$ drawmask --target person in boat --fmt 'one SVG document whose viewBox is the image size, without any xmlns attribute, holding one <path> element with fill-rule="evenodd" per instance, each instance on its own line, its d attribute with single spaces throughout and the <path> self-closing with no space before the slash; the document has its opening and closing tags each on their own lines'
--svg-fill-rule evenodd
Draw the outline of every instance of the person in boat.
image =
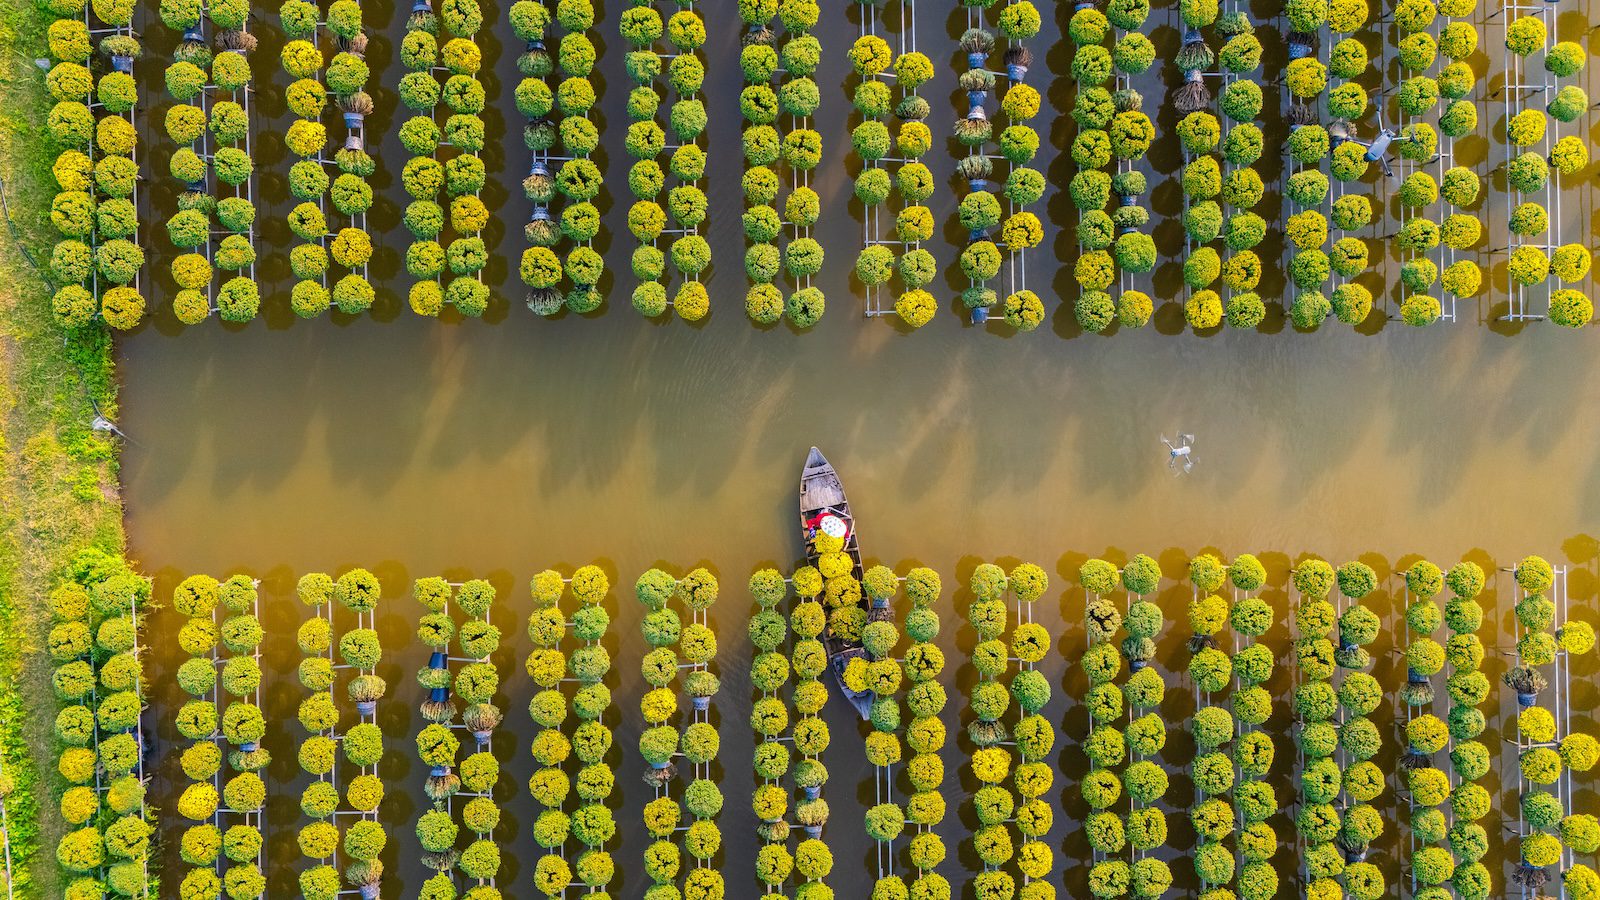
<svg viewBox="0 0 1600 900">
<path fill-rule="evenodd" d="M 824 533 L 837 538 L 842 541 L 847 541 L 850 533 L 850 524 L 846 519 L 829 510 L 822 510 L 805 521 L 806 533 L 807 540 L 814 540 L 818 533 Z"/>
</svg>

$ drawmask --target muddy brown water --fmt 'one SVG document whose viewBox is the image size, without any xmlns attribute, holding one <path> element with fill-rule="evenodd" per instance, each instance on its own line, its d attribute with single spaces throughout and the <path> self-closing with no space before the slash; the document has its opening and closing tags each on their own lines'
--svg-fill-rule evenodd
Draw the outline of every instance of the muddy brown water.
<svg viewBox="0 0 1600 900">
<path fill-rule="evenodd" d="M 294 629 L 307 613 L 292 597 L 300 573 L 362 565 L 380 574 L 387 594 L 378 616 L 391 692 L 378 713 L 389 739 L 382 818 L 391 828 L 385 896 L 411 896 L 424 878 L 411 825 L 425 804 L 412 738 L 421 725 L 411 579 L 431 574 L 489 578 L 500 591 L 502 697 L 502 887 L 509 897 L 534 897 L 525 677 L 527 580 L 536 570 L 598 562 L 612 575 L 617 744 L 618 898 L 643 894 L 642 763 L 636 758 L 639 638 L 631 582 L 648 566 L 712 566 L 725 586 L 712 618 L 720 639 L 724 869 L 734 896 L 754 891 L 752 821 L 746 576 L 761 565 L 794 563 L 796 474 L 807 447 L 819 444 L 841 470 L 861 523 L 865 553 L 900 569 L 926 563 L 945 575 L 946 722 L 963 723 L 973 635 L 958 614 L 971 595 L 959 587 L 979 560 L 1038 561 L 1054 581 L 1038 612 L 1059 646 L 1042 667 L 1057 689 L 1045 713 L 1058 724 L 1057 876 L 1069 897 L 1084 894 L 1089 852 L 1080 832 L 1084 678 L 1071 662 L 1083 649 L 1082 592 L 1068 584 L 1086 555 L 1157 554 L 1169 579 L 1160 596 L 1170 615 L 1156 663 L 1169 676 L 1171 857 L 1182 889 L 1189 889 L 1185 720 L 1194 703 L 1183 681 L 1184 560 L 1205 548 L 1263 554 L 1279 612 L 1290 562 L 1309 551 L 1338 562 L 1359 556 L 1387 575 L 1422 554 L 1444 566 L 1466 555 L 1492 567 L 1533 551 L 1573 566 L 1572 595 L 1591 611 L 1596 599 L 1600 411 L 1582 393 L 1600 374 L 1586 335 L 1487 326 L 1496 298 L 1461 305 L 1462 323 L 1413 332 L 1375 317 L 1368 327 L 1295 334 L 1276 312 L 1261 332 L 1178 337 L 1182 312 L 1169 302 L 1144 331 L 1083 336 L 1070 313 L 1071 272 L 1046 260 L 1073 253 L 1071 204 L 1053 192 L 1033 270 L 1051 318 L 1032 336 L 967 326 L 957 309 L 956 230 L 935 251 L 946 271 L 945 310 L 917 334 L 863 318 L 847 272 L 859 243 L 859 210 L 850 200 L 845 49 L 859 12 L 823 17 L 824 161 L 813 182 L 823 198 L 828 314 L 810 334 L 752 328 L 743 316 L 735 20 L 731 5 L 707 5 L 713 316 L 701 326 L 641 321 L 628 305 L 623 73 L 616 1 L 599 4 L 601 155 L 612 180 L 604 208 L 610 303 L 594 316 L 539 320 L 522 308 L 515 268 L 528 207 L 517 185 L 526 162 L 510 97 L 517 43 L 504 22 L 506 3 L 485 3 L 489 134 L 491 283 L 496 299 L 484 321 L 421 321 L 406 309 L 395 56 L 405 10 L 367 3 L 381 161 L 371 225 L 380 250 L 371 270 L 381 298 L 371 315 L 298 321 L 289 313 L 283 104 L 272 23 L 262 19 L 258 101 L 264 306 L 260 322 L 181 329 L 167 312 L 121 343 L 126 517 L 132 553 L 167 595 L 183 574 L 248 572 L 263 578 L 271 751 L 268 856 L 272 896 L 295 893 L 298 776 Z M 872 852 L 860 824 L 873 781 L 842 703 L 829 704 L 833 877 L 841 897 L 861 897 Z M 919 3 L 920 45 L 944 68 L 931 89 L 936 133 L 956 114 L 954 41 L 966 19 L 948 1 Z M 972 826 L 964 737 L 946 748 L 949 856 L 941 869 L 966 895 L 980 865 L 964 838 Z M 158 750 L 175 751 L 176 615 L 160 610 L 150 622 Z M 1035 79 L 1062 109 L 1070 102 L 1062 4 L 1036 41 Z M 1161 133 L 1149 160 L 1158 217 L 1180 212 L 1171 113 L 1151 111 Z M 1392 627 L 1378 641 L 1378 677 L 1398 688 L 1405 670 L 1393 655 L 1400 581 L 1391 577 L 1373 602 Z M 1071 119 L 1044 120 L 1041 163 L 1054 185 L 1067 182 Z M 1392 790 L 1381 800 L 1392 824 L 1375 857 L 1401 894 L 1403 805 Z M 1294 797 L 1286 669 L 1277 676 L 1278 798 Z M 1158 224 L 1157 301 L 1175 296 L 1182 229 Z M 1480 134 L 1461 153 L 1496 159 L 1504 152 L 1502 116 L 1486 101 Z M 1195 433 L 1195 472 L 1174 478 L 1158 437 Z M 181 785 L 174 752 L 162 752 L 154 797 L 167 810 Z M 1150 21 L 1164 59 L 1177 47 L 1176 12 L 1163 4 Z M 1595 707 L 1594 662 L 1581 662 L 1574 708 Z M 1167 64 L 1139 83 L 1152 107 L 1177 76 Z M 160 237 L 151 252 L 158 308 L 170 249 Z M 175 826 L 163 827 L 169 884 L 180 874 Z M 1280 868 L 1294 869 L 1291 822 L 1280 819 Z M 151 10 L 145 32 L 154 57 L 171 47 Z M 952 222 L 956 192 L 943 189 L 933 201 L 940 221 Z M 1281 66 L 1281 40 L 1264 26 L 1269 72 Z M 1391 283 L 1399 261 L 1389 252 L 1368 277 Z M 1495 614 L 1499 649 L 1510 647 L 1508 603 Z M 170 214 L 170 193 L 153 190 L 151 222 Z M 171 148 L 151 135 L 157 183 Z M 1585 28 L 1575 10 L 1561 14 L 1563 38 Z M 1587 201 L 1568 211 L 1575 228 L 1589 229 Z M 159 97 L 159 71 L 145 62 L 147 95 Z M 935 152 L 929 162 L 948 180 L 953 156 Z M 1392 710 L 1378 713 L 1380 727 L 1398 742 Z M 1515 811 L 1515 778 L 1498 795 Z M 1287 648 L 1282 621 L 1266 639 Z M 1379 759 L 1392 770 L 1398 743 Z"/>
</svg>

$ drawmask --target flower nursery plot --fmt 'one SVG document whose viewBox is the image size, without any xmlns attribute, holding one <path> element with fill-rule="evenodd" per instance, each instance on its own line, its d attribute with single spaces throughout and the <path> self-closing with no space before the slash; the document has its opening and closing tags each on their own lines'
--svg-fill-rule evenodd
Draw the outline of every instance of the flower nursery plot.
<svg viewBox="0 0 1600 900">
<path fill-rule="evenodd" d="M 44 0 L 14 31 L 50 144 L 23 245 L 44 254 L 31 318 L 0 306 L 5 477 L 0 487 L 0 854 L 15 900 L 419 898 L 423 900 L 1166 900 L 1451 900 L 1523 894 L 1600 900 L 1595 637 L 1600 590 L 1600 355 L 1590 352 L 1592 216 L 1586 23 L 1567 0 L 1512 16 L 1465 0 L 1289 0 L 1266 16 L 1245 0 L 886 0 L 871 4 L 817 0 L 368 0 Z M 1384 122 L 1397 127 L 1393 180 L 1362 149 Z"/>
<path fill-rule="evenodd" d="M 1556 195 L 1578 193 L 1588 159 L 1576 132 L 1593 75 L 1565 18 L 1545 36 L 1465 20 L 1438 41 L 1407 17 L 1405 103 L 1399 161 L 1404 184 L 1388 184 L 1355 144 L 1326 141 L 1333 114 L 1356 115 L 1355 139 L 1372 138 L 1377 103 L 1360 103 L 1355 33 L 1378 40 L 1379 17 L 1297 10 L 1303 28 L 1343 50 L 1329 61 L 1296 59 L 1282 97 L 1255 88 L 1286 69 L 1268 19 L 1205 0 L 1155 10 L 1142 0 L 1042 16 L 1031 6 L 891 2 L 873 12 L 866 46 L 860 15 L 824 16 L 807 0 L 746 5 L 730 11 L 518 4 L 371 20 L 350 0 L 323 16 L 308 2 L 242 30 L 234 4 L 195 22 L 195 3 L 138 11 L 164 26 L 145 30 L 131 71 L 101 84 L 100 130 L 119 152 L 137 131 L 143 190 L 115 166 L 93 184 L 76 149 L 61 159 L 53 270 L 57 319 L 173 334 L 330 318 L 349 324 L 409 318 L 551 319 L 574 329 L 635 310 L 654 323 L 824 336 L 819 321 L 880 313 L 901 332 L 956 329 L 1013 338 L 1244 329 L 1286 335 L 1347 323 L 1366 333 L 1445 320 L 1478 327 L 1511 314 L 1523 327 L 1588 322 L 1586 215 Z M 1552 109 L 1521 95 L 1518 120 L 1499 132 L 1487 91 L 1503 74 L 1503 55 L 1482 49 L 1516 42 L 1519 80 L 1549 72 L 1566 94 Z M 58 34 L 52 92 L 66 98 L 85 83 L 80 36 Z M 1293 141 L 1283 125 L 1309 113 L 1320 119 Z M 220 50 L 195 49 L 194 28 L 214 31 Z M 1159 50 L 1144 33 L 1195 38 Z M 87 140 L 81 110 L 60 127 Z M 1382 240 L 1421 215 L 1392 251 Z"/>
<path fill-rule="evenodd" d="M 788 589 L 779 570 L 756 560 L 737 578 L 717 560 L 620 570 L 610 559 L 584 565 L 515 562 L 475 578 L 466 568 L 425 576 L 394 563 L 322 573 L 285 566 L 251 575 L 134 578 L 98 561 L 55 592 L 57 689 L 76 698 L 80 670 L 116 684 L 132 646 L 144 648 L 139 685 L 98 696 L 99 716 L 136 690 L 152 708 L 183 711 L 146 729 L 156 752 L 145 814 L 166 840 L 151 869 L 196 886 L 210 878 L 217 849 L 209 822 L 221 809 L 227 882 L 325 897 L 342 882 L 433 896 L 453 880 L 511 897 L 550 896 L 581 882 L 636 898 L 651 884 L 726 891 L 785 881 L 850 889 L 841 865 L 868 864 L 878 885 L 985 885 L 1036 883 L 1120 898 L 1123 883 L 1153 898 L 1203 878 L 1264 900 L 1300 861 L 1273 838 L 1301 832 L 1314 878 L 1366 887 L 1397 881 L 1412 858 L 1381 771 L 1403 746 L 1460 770 L 1467 785 L 1454 791 L 1441 768 L 1415 767 L 1409 780 L 1418 805 L 1457 809 L 1456 859 L 1422 853 L 1430 879 L 1453 867 L 1468 887 L 1501 878 L 1495 865 L 1572 846 L 1593 846 L 1582 821 L 1555 824 L 1575 806 L 1552 772 L 1587 779 L 1597 756 L 1588 716 L 1561 717 L 1564 690 L 1592 693 L 1594 540 L 1568 542 L 1570 557 L 1492 560 L 1478 550 L 1444 568 L 1415 555 L 1365 554 L 1336 566 L 1312 554 L 1107 550 L 1101 557 L 1053 547 L 1048 566 L 972 554 L 947 565 L 873 564 L 854 585 L 873 599 L 872 623 L 859 627 L 874 661 L 851 663 L 840 680 L 876 692 L 870 725 L 842 697 L 815 634 L 847 630 L 831 579 L 802 564 Z M 1472 829 L 1490 800 L 1475 783 L 1491 763 L 1481 744 L 1518 729 L 1532 748 L 1507 764 L 1522 774 L 1523 803 L 1553 809 L 1519 839 Z M 1503 691 L 1475 670 L 1487 647 L 1511 646 L 1538 675 L 1507 674 Z M 1297 720 L 1321 726 L 1306 748 L 1305 816 L 1290 811 L 1299 781 L 1293 749 Z M 1195 867 L 1169 854 L 1190 811 L 1205 835 Z M 1325 874 L 1336 841 L 1354 841 L 1364 858 L 1344 875 Z M 1413 631 L 1442 621 L 1457 636 L 1424 654 Z M 901 791 L 873 794 L 878 771 L 906 764 Z M 1432 717 L 1433 679 L 1466 714 Z M 945 809 L 971 809 L 982 827 L 956 826 Z M 146 612 L 122 619 L 117 597 Z M 1336 808 L 1341 776 L 1354 805 Z M 1234 803 L 1245 824 L 1233 852 Z M 969 770 L 977 787 L 939 773 Z M 888 854 L 875 842 L 911 836 Z M 223 764 L 221 792 L 206 778 Z M 93 826 L 67 837 L 77 849 Z"/>
</svg>

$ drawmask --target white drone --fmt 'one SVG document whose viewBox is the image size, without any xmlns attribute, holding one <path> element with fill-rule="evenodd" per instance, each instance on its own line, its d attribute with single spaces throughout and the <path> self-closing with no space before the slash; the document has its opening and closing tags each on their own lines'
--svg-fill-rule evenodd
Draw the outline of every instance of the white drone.
<svg viewBox="0 0 1600 900">
<path fill-rule="evenodd" d="M 1178 476 L 1192 472 L 1194 461 L 1192 454 L 1195 436 L 1188 433 L 1179 433 L 1176 444 L 1171 440 L 1162 435 L 1161 440 L 1169 452 L 1168 468 L 1174 470 L 1174 475 Z"/>
<path fill-rule="evenodd" d="M 1337 120 L 1330 124 L 1328 130 L 1332 145 L 1330 149 L 1346 142 L 1354 143 L 1364 148 L 1363 157 L 1364 161 L 1379 163 L 1386 177 L 1392 178 L 1394 174 L 1388 156 L 1391 146 L 1413 142 L 1417 139 L 1412 135 L 1402 136 L 1387 126 L 1382 113 L 1382 105 L 1380 101 L 1379 105 L 1379 131 L 1371 140 L 1361 140 L 1352 133 L 1350 122 Z"/>
</svg>

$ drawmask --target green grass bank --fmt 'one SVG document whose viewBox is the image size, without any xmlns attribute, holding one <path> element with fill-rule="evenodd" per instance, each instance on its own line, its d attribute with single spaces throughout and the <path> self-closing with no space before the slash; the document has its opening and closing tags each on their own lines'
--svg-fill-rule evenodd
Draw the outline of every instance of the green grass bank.
<svg viewBox="0 0 1600 900">
<path fill-rule="evenodd" d="M 28 701 L 52 695 L 45 637 L 50 621 L 45 599 L 75 550 L 89 544 L 120 553 L 123 537 L 115 443 L 91 429 L 96 407 L 109 418 L 116 419 L 117 397 L 111 340 L 102 327 L 66 336 L 51 318 L 49 282 L 29 258 L 45 266 L 53 239 L 49 219 L 54 151 L 44 125 L 50 108 L 43 72 L 33 61 L 45 55 L 45 15 L 29 0 L 0 0 L 0 173 L 11 224 L 0 223 L 0 405 L 0 759 L 13 786 L 6 802 L 16 896 L 28 900 L 61 895 L 53 851 L 58 835 L 38 813 L 56 802 L 52 705 Z"/>
</svg>

